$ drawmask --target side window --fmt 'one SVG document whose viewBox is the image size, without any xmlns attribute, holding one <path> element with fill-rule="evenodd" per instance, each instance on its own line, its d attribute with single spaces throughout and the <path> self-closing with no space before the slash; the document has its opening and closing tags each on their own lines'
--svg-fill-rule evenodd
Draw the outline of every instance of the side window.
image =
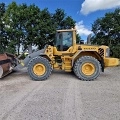
<svg viewBox="0 0 120 120">
<path fill-rule="evenodd" d="M 72 47 L 72 32 L 64 32 L 63 35 L 63 51 L 67 50 L 71 45 Z"/>
</svg>

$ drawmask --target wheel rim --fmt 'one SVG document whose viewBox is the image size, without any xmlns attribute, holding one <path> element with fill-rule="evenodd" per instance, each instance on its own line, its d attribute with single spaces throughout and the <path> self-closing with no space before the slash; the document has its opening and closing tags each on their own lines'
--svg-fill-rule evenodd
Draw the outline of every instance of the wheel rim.
<svg viewBox="0 0 120 120">
<path fill-rule="evenodd" d="M 46 69 L 44 65 L 39 63 L 39 64 L 34 65 L 33 70 L 34 74 L 38 75 L 39 76 L 43 75 L 44 74 Z"/>
<path fill-rule="evenodd" d="M 92 75 L 92 73 L 93 75 L 95 71 L 95 67 L 94 64 L 90 63 L 86 63 L 82 65 L 82 73 L 88 76 Z"/>
</svg>

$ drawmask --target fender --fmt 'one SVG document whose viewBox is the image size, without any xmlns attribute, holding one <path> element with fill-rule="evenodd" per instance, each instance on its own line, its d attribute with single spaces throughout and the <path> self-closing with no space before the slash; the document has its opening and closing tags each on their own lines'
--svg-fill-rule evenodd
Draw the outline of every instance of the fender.
<svg viewBox="0 0 120 120">
<path fill-rule="evenodd" d="M 102 68 L 101 67 L 103 73 L 104 71 L 104 60 L 97 51 L 93 51 L 85 50 L 87 51 L 79 50 L 78 50 L 74 56 L 72 58 L 72 68 L 73 66 L 75 61 L 79 58 L 83 56 L 91 56 L 97 59 L 100 63 Z"/>
<path fill-rule="evenodd" d="M 30 54 L 20 63 L 14 68 L 16 70 L 21 69 L 25 67 L 27 67 L 28 64 L 31 59 L 38 56 L 46 56 L 45 53 L 45 49 L 40 49 L 42 50 L 39 50 Z"/>
</svg>

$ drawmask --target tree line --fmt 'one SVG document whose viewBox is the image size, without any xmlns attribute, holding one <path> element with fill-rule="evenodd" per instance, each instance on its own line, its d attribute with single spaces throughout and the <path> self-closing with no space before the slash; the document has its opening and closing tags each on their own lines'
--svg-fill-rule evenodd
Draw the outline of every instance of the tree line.
<svg viewBox="0 0 120 120">
<path fill-rule="evenodd" d="M 63 9 L 56 9 L 54 13 L 50 13 L 48 9 L 47 8 L 43 9 L 41 9 L 37 6 L 33 4 L 28 6 L 28 5 L 23 3 L 19 5 L 15 2 L 13 2 L 7 6 L 6 7 L 5 3 L 0 3 L 0 52 L 2 51 L 6 51 L 11 53 L 15 53 L 19 54 L 21 46 L 23 50 L 27 48 L 29 44 L 33 45 L 37 45 L 39 49 L 43 48 L 46 44 L 48 44 L 52 45 L 54 41 L 55 35 L 57 29 L 70 29 L 75 27 L 76 22 L 72 17 L 67 15 Z M 91 39 L 91 43 L 97 45 L 106 45 L 110 47 L 113 52 L 113 56 L 115 57 L 119 57 L 120 59 L 120 9 L 118 8 L 113 12 L 106 13 L 104 17 L 98 18 L 92 23 L 92 30 L 94 34 Z M 81 38 L 77 33 L 76 38 L 77 36 L 77 41 L 78 43 L 81 39 Z"/>
<path fill-rule="evenodd" d="M 0 46 L 2 47 L 1 50 L 7 51 L 13 53 L 17 52 L 19 55 L 20 51 L 20 50 L 21 45 L 23 49 L 26 49 L 28 45 L 37 45 L 39 50 L 40 49 L 42 48 L 47 44 L 52 44 L 54 40 L 55 36 L 56 29 L 69 29 L 75 27 L 75 22 L 72 18 L 71 16 L 67 16 L 67 14 L 61 9 L 57 9 L 56 8 L 55 13 L 50 13 L 47 8 L 46 8 L 42 10 L 38 7 L 33 4 L 28 6 L 27 4 L 16 5 L 18 4 L 15 2 L 10 3 L 6 8 L 5 3 L 1 3 L 0 6 Z M 80 37 L 78 34 L 77 36 L 78 40 Z"/>
<path fill-rule="evenodd" d="M 102 45 L 106 45 L 110 47 L 110 49 L 113 51 L 112 54 L 115 58 L 116 57 L 120 58 L 120 8 L 116 8 L 114 12 L 110 12 L 105 14 L 105 16 L 100 18 L 96 19 L 92 25 L 92 30 L 94 34 L 94 36 L 92 38 L 92 44 Z"/>
</svg>

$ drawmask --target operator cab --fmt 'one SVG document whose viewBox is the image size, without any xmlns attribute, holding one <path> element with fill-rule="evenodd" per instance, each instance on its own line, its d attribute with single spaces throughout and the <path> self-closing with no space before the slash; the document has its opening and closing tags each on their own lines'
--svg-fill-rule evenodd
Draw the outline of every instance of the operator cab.
<svg viewBox="0 0 120 120">
<path fill-rule="evenodd" d="M 73 44 L 73 31 L 58 31 L 56 34 L 56 41 L 55 45 L 57 49 L 57 51 L 67 51 Z"/>
</svg>

